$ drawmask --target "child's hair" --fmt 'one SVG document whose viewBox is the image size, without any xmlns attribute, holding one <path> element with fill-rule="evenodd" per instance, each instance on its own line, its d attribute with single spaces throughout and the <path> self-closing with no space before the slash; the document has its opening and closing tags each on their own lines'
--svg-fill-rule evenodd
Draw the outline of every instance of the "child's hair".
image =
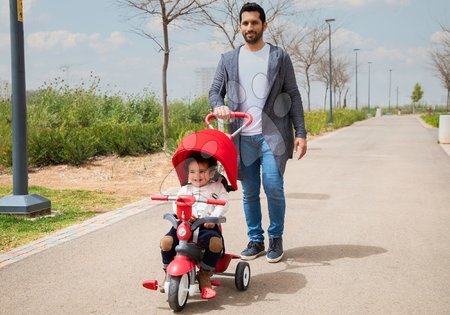
<svg viewBox="0 0 450 315">
<path fill-rule="evenodd" d="M 216 170 L 218 164 L 216 159 L 210 155 L 199 152 L 194 152 L 190 154 L 186 160 L 186 165 L 185 163 L 186 169 L 187 169 L 190 162 L 194 160 L 199 163 L 206 163 L 208 164 L 208 168 L 212 171 Z"/>
</svg>

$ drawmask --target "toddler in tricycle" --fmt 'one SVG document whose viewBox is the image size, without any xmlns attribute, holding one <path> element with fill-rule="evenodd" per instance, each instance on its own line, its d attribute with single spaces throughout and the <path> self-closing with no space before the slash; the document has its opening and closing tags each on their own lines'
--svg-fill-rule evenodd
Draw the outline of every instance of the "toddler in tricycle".
<svg viewBox="0 0 450 315">
<path fill-rule="evenodd" d="M 193 224 L 198 218 L 213 217 L 223 217 L 228 207 L 228 194 L 221 182 L 212 180 L 216 171 L 217 165 L 217 161 L 212 157 L 206 157 L 201 153 L 195 151 L 186 161 L 186 165 L 188 173 L 188 183 L 179 190 L 178 195 L 193 195 L 198 199 L 202 198 L 207 199 L 217 199 L 225 201 L 225 205 L 213 205 L 199 202 L 195 202 L 192 207 L 192 214 L 189 220 Z M 203 255 L 200 265 L 200 270 L 198 274 L 199 285 L 202 292 L 202 298 L 209 299 L 216 297 L 216 291 L 211 287 L 210 274 L 214 269 L 222 253 L 224 247 L 223 244 L 222 234 L 218 225 L 212 222 L 207 222 L 200 226 L 198 232 L 197 245 L 201 247 L 203 251 Z M 176 252 L 175 248 L 179 245 L 176 228 L 172 227 L 168 233 L 161 240 L 160 245 L 164 271 L 167 273 L 166 269 L 170 262 L 174 259 Z M 174 204 L 174 213 L 177 213 L 176 204 Z"/>
<path fill-rule="evenodd" d="M 217 294 L 213 286 L 220 286 L 220 281 L 210 279 L 212 274 L 231 275 L 235 277 L 235 285 L 238 290 L 247 290 L 250 280 L 250 265 L 246 262 L 240 261 L 237 265 L 235 274 L 225 273 L 231 260 L 241 258 L 240 255 L 226 254 L 222 232 L 221 224 L 226 221 L 224 215 L 228 208 L 228 191 L 237 189 L 237 152 L 231 140 L 236 133 L 229 135 L 212 128 L 209 120 L 214 117 L 211 113 L 205 120 L 210 129 L 200 131 L 190 134 L 182 140 L 172 158 L 172 163 L 182 186 L 177 195 L 153 196 L 152 200 L 174 201 L 174 213 L 166 213 L 163 218 L 172 222 L 172 227 L 160 241 L 164 279 L 161 286 L 157 280 L 144 281 L 143 286 L 152 290 L 158 289 L 167 295 L 169 306 L 175 311 L 181 311 L 185 306 L 189 296 L 200 293 L 203 299 L 213 299 Z M 252 119 L 251 115 L 244 113 L 233 113 L 234 117 L 247 119 L 243 127 L 250 124 Z M 218 170 L 218 161 L 226 172 L 227 180 Z"/>
</svg>

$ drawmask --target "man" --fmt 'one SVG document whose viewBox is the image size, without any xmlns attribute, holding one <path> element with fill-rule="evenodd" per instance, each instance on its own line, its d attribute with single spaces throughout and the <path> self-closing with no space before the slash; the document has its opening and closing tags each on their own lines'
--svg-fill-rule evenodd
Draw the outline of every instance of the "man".
<svg viewBox="0 0 450 315">
<path fill-rule="evenodd" d="M 240 29 L 245 41 L 244 45 L 222 55 L 209 94 L 209 100 L 213 111 L 219 119 L 228 119 L 230 111 L 250 112 L 254 118 L 253 123 L 242 131 L 241 135 L 233 140 L 239 152 L 239 176 L 243 189 L 243 204 L 248 231 L 249 243 L 241 254 L 242 259 L 251 260 L 265 253 L 264 232 L 261 223 L 262 219 L 260 197 L 261 176 L 265 193 L 267 197 L 270 222 L 268 229 L 269 245 L 266 257 L 269 262 L 279 262 L 283 256 L 282 236 L 284 231 L 285 209 L 284 181 L 283 176 L 287 160 L 292 157 L 294 149 L 299 152 L 298 159 L 303 157 L 307 149 L 306 134 L 301 97 L 297 86 L 293 66 L 288 54 L 280 48 L 264 42 L 263 33 L 268 28 L 264 11 L 257 3 L 245 3 L 240 12 Z M 236 121 L 229 125 L 230 132 L 234 131 L 240 123 Z M 228 102 L 225 106 L 225 94 Z"/>
</svg>

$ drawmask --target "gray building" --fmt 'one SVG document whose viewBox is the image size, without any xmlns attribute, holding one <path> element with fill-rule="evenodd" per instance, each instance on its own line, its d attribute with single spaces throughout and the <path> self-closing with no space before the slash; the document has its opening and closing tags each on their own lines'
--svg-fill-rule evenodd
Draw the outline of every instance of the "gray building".
<svg viewBox="0 0 450 315">
<path fill-rule="evenodd" d="M 196 92 L 197 96 L 200 96 L 207 95 L 211 86 L 215 73 L 216 68 L 214 67 L 201 67 L 195 69 L 196 83 Z"/>
</svg>

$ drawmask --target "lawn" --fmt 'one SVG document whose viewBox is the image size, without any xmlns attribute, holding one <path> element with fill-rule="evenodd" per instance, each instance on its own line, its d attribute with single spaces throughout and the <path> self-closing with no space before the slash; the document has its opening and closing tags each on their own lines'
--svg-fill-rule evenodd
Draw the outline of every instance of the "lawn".
<svg viewBox="0 0 450 315">
<path fill-rule="evenodd" d="M 52 216 L 46 216 L 32 219 L 25 216 L 7 215 L 6 214 L 0 215 L 0 253 L 30 242 L 65 227 L 75 224 L 95 216 L 96 213 L 108 211 L 122 206 L 126 204 L 127 200 L 123 198 L 100 192 L 83 190 L 57 189 L 50 189 L 34 186 L 29 187 L 29 194 L 37 194 L 45 197 L 51 200 L 52 206 Z M 0 186 L 0 198 L 4 196 L 12 194 L 12 187 Z"/>
</svg>

